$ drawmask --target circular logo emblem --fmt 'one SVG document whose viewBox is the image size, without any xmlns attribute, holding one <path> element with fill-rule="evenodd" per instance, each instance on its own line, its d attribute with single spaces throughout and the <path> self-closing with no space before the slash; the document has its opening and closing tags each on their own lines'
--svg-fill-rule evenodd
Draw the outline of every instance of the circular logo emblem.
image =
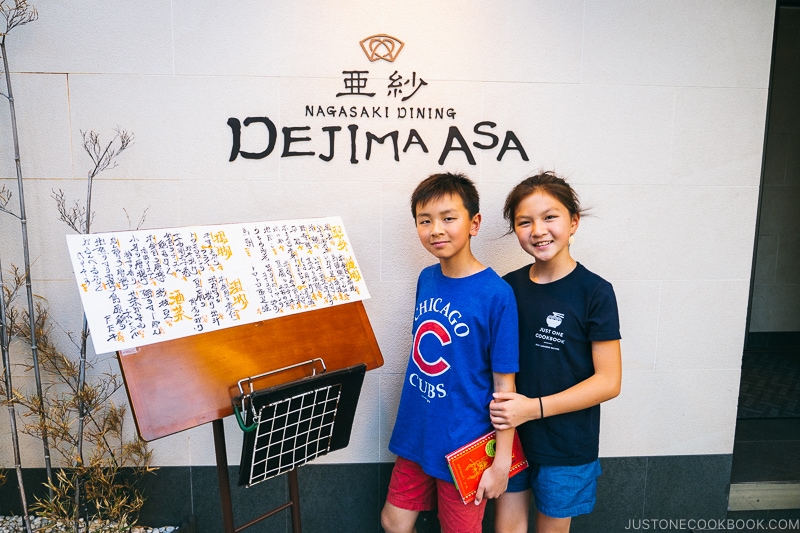
<svg viewBox="0 0 800 533">
<path fill-rule="evenodd" d="M 558 327 L 561 323 L 564 317 L 564 314 L 556 312 L 554 312 L 546 318 L 547 323 L 549 327 L 554 328 Z"/>
<path fill-rule="evenodd" d="M 492 439 L 486 444 L 485 449 L 487 456 L 492 457 L 494 457 L 496 452 L 495 450 L 496 440 Z"/>
<path fill-rule="evenodd" d="M 424 358 L 421 349 L 421 341 L 424 336 L 430 334 L 434 336 L 439 342 L 441 346 L 445 346 L 451 343 L 451 337 L 445 326 L 434 320 L 426 320 L 418 327 L 414 336 L 412 358 L 419 369 L 427 375 L 434 377 L 441 375 L 450 368 L 450 364 L 440 356 L 436 361 L 429 361 Z"/>
</svg>

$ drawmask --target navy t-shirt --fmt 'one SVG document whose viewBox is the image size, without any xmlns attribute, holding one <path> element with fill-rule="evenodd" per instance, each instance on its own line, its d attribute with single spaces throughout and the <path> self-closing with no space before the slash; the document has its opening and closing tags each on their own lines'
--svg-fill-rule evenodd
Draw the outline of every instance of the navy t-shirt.
<svg viewBox="0 0 800 533">
<path fill-rule="evenodd" d="M 612 285 L 578 263 L 576 268 L 564 278 L 545 284 L 534 283 L 529 277 L 530 265 L 509 273 L 504 278 L 512 287 L 516 297 L 519 315 L 520 353 L 520 370 L 516 379 L 517 392 L 531 398 L 546 396 L 563 391 L 595 374 L 590 342 L 620 339 L 618 309 Z M 528 458 L 541 464 L 552 465 L 579 465 L 594 461 L 598 456 L 599 443 L 600 405 L 588 409 L 554 416 L 527 422 L 517 428 Z"/>
</svg>

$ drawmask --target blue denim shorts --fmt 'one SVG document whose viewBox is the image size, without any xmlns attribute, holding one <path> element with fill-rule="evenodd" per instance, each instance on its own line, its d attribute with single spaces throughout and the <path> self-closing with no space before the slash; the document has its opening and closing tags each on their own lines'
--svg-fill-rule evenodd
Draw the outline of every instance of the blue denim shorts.
<svg viewBox="0 0 800 533">
<path fill-rule="evenodd" d="M 601 473 L 600 459 L 587 464 L 574 466 L 553 466 L 531 463 L 529 467 L 513 477 L 509 479 L 507 492 L 521 492 L 531 488 L 537 510 L 545 515 L 555 518 L 566 518 L 589 513 L 593 510 L 596 500 L 597 480 Z"/>
</svg>

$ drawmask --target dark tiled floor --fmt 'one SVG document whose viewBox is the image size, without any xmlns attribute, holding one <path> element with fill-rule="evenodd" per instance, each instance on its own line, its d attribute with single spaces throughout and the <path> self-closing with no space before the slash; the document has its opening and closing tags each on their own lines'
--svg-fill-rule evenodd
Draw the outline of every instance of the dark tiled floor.
<svg viewBox="0 0 800 533">
<path fill-rule="evenodd" d="M 800 481 L 800 352 L 794 349 L 746 350 L 743 355 L 739 403 L 732 464 L 731 483 Z"/>
<path fill-rule="evenodd" d="M 793 350 L 746 350 L 743 355 L 739 402 L 737 415 L 737 419 L 768 418 L 800 418 L 800 352 Z"/>
<path fill-rule="evenodd" d="M 737 423 L 733 453 L 731 483 L 739 483 L 765 481 L 800 481 L 800 418 L 782 418 L 766 419 L 739 419 Z"/>
</svg>

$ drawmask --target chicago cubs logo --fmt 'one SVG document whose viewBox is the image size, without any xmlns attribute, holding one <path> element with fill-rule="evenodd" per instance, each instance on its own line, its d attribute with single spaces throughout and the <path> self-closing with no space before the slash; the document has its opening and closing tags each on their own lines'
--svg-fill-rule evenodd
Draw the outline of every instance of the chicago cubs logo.
<svg viewBox="0 0 800 533">
<path fill-rule="evenodd" d="M 412 357 L 415 363 L 422 372 L 429 376 L 437 376 L 442 374 L 450 368 L 450 364 L 441 357 L 432 362 L 427 361 L 423 356 L 420 349 L 421 339 L 428 334 L 432 334 L 438 339 L 442 346 L 448 345 L 451 341 L 451 337 L 447 329 L 438 322 L 434 320 L 427 320 L 419 325 L 414 337 Z"/>
</svg>

